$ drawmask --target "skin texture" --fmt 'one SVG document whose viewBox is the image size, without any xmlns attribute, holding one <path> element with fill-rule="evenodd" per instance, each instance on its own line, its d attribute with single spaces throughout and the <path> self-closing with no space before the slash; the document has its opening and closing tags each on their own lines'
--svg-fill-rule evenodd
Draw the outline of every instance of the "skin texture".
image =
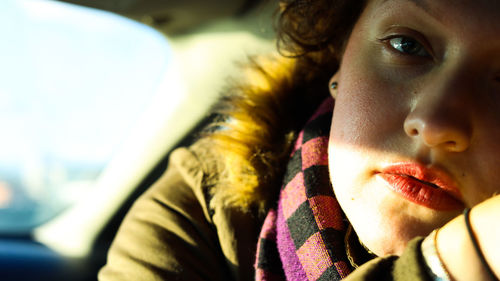
<svg viewBox="0 0 500 281">
<path fill-rule="evenodd" d="M 488 0 L 469 1 L 463 0 L 373 0 L 368 2 L 347 43 L 339 70 L 331 80 L 338 82 L 338 88 L 331 91 L 336 100 L 329 145 L 329 165 L 332 184 L 339 202 L 362 242 L 377 255 L 401 254 L 409 240 L 417 236 L 425 236 L 462 213 L 462 209 L 443 211 L 434 209 L 411 202 L 392 190 L 377 175 L 385 166 L 397 163 L 417 163 L 429 168 L 438 168 L 448 175 L 460 190 L 464 207 L 473 207 L 500 192 L 500 46 L 500 2 Z M 411 41 L 413 48 L 407 49 L 401 48 L 402 37 Z"/>
<path fill-rule="evenodd" d="M 438 232 L 437 239 L 437 247 L 445 266 L 452 277 L 454 281 L 483 280 L 491 280 L 488 276 L 485 268 L 480 262 L 466 229 L 464 217 L 460 216 L 448 223 Z M 498 250 L 500 246 L 498 239 L 500 236 L 500 228 L 497 223 L 500 212 L 500 196 L 496 196 L 478 205 L 471 210 L 470 218 L 473 231 L 480 245 L 482 254 L 498 279 L 500 276 L 500 254 Z M 497 222 L 496 224 L 491 222 Z"/>
</svg>

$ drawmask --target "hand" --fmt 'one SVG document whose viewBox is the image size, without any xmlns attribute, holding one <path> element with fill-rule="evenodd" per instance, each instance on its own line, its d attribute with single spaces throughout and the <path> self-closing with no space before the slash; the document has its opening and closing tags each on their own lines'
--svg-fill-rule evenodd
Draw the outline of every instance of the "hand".
<svg viewBox="0 0 500 281">
<path fill-rule="evenodd" d="M 448 270 L 453 279 L 457 281 L 468 280 L 490 280 L 483 264 L 481 264 L 470 237 L 467 231 L 463 215 L 461 215 L 451 221 L 440 229 L 437 239 L 437 249 L 441 256 L 443 263 Z M 500 194 L 475 206 L 471 211 L 470 216 L 470 220 L 472 228 L 486 261 L 499 280 L 500 274 Z"/>
</svg>

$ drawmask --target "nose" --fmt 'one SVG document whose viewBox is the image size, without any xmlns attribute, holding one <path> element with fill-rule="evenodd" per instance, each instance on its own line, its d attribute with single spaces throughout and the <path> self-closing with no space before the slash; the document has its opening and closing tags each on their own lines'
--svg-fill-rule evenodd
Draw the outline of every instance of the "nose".
<svg viewBox="0 0 500 281">
<path fill-rule="evenodd" d="M 470 96 L 455 87 L 449 87 L 441 83 L 440 88 L 428 88 L 417 94 L 414 105 L 404 121 L 404 129 L 406 134 L 410 137 L 430 148 L 441 149 L 450 152 L 461 152 L 467 150 L 471 142 L 472 129 L 471 110 Z M 460 86 L 456 83 L 455 86 Z"/>
</svg>

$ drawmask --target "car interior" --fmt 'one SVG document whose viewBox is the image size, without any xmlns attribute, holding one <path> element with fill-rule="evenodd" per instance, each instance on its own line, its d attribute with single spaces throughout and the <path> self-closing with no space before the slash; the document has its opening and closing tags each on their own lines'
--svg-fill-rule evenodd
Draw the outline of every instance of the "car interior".
<svg viewBox="0 0 500 281">
<path fill-rule="evenodd" d="M 17 110 L 16 104 L 26 104 L 21 111 L 10 114 L 5 122 L 16 116 L 17 124 L 11 133 L 12 147 L 19 147 L 19 151 L 11 148 L 0 154 L 0 280 L 97 280 L 98 270 L 106 263 L 106 254 L 123 218 L 134 201 L 157 180 L 167 167 L 169 154 L 174 148 L 191 144 L 211 118 L 210 109 L 228 84 L 228 79 L 238 78 L 239 65 L 250 56 L 275 51 L 273 24 L 273 1 L 229 0 L 193 0 L 171 1 L 136 0 L 42 0 L 6 0 L 0 14 L 1 29 L 7 40 L 0 56 L 13 63 L 1 66 L 0 107 L 6 112 Z M 38 110 L 49 110 L 53 115 L 34 115 L 36 122 L 29 126 L 42 126 L 30 130 L 29 138 L 22 134 L 18 139 L 30 139 L 29 144 L 42 138 L 37 132 L 53 132 L 45 141 L 55 149 L 67 149 L 61 140 L 82 144 L 81 148 L 74 145 L 64 151 L 71 155 L 84 155 L 108 146 L 104 138 L 110 131 L 121 128 L 121 133 L 114 135 L 114 146 L 106 159 L 91 175 L 80 173 L 77 177 L 86 179 L 85 184 L 47 184 L 28 186 L 34 177 L 56 179 L 60 182 L 74 166 L 86 164 L 58 162 L 56 170 L 34 169 L 51 156 L 33 157 L 28 145 L 16 139 L 16 132 L 31 122 L 23 116 Z M 10 181 L 7 175 L 10 158 L 15 160 L 26 159 L 18 173 L 32 176 Z M 25 101 L 11 102 L 21 95 L 26 95 Z M 24 201 L 25 188 L 32 199 Z M 98 125 L 88 125 L 89 119 L 95 119 Z M 109 94 L 109 98 L 102 97 L 100 90 Z M 94 143 L 97 148 L 87 148 L 88 143 Z M 76 112 L 83 114 L 81 118 L 73 117 Z M 12 127 L 0 127 L 4 132 Z M 78 94 L 89 99 L 74 97 Z M 42 198 L 44 203 L 32 198 Z M 81 19 L 77 26 L 75 19 Z M 63 100 L 69 103 L 55 103 Z"/>
</svg>

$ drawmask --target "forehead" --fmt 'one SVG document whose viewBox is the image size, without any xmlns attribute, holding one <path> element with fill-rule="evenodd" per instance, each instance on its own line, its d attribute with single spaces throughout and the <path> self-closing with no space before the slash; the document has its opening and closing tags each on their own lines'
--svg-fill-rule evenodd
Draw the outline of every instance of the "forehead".
<svg viewBox="0 0 500 281">
<path fill-rule="evenodd" d="M 481 22 L 489 22 L 499 24 L 500 10 L 500 1 L 496 0 L 373 0 L 368 3 L 373 3 L 375 7 L 389 8 L 394 7 L 398 8 L 407 7 L 416 7 L 433 16 L 440 19 L 445 22 L 466 22 L 471 19 L 475 19 Z"/>
<path fill-rule="evenodd" d="M 500 1 L 496 0 L 378 0 L 379 4 L 390 2 L 397 2 L 415 5 L 421 8 L 429 11 L 433 9 L 433 5 L 438 6 L 444 7 L 444 10 L 453 10 L 454 8 L 465 9 L 470 12 L 478 12 L 482 10 L 488 14 L 493 15 L 497 15 L 500 7 Z"/>
<path fill-rule="evenodd" d="M 484 35 L 492 35 L 495 37 L 490 39 L 500 39 L 500 0 L 370 0 L 366 9 L 378 15 L 385 15 L 397 13 L 418 13 L 426 16 L 430 23 L 466 35 L 475 35 L 479 36 Z"/>
</svg>

